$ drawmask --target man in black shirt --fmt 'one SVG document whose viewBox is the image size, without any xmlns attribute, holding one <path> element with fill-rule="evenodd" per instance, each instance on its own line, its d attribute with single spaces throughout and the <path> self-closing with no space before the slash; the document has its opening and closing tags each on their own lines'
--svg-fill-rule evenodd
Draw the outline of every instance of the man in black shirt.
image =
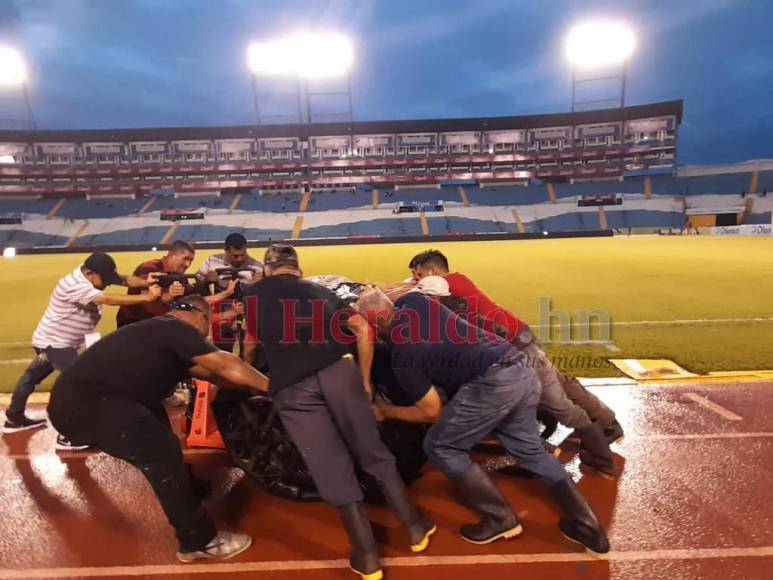
<svg viewBox="0 0 773 580">
<path fill-rule="evenodd" d="M 266 390 L 268 381 L 264 376 L 233 355 L 218 350 L 205 339 L 210 330 L 209 305 L 201 296 L 191 295 L 174 302 L 169 314 L 141 321 L 124 327 L 107 336 L 85 351 L 74 364 L 62 373 L 54 385 L 48 409 L 50 419 L 56 430 L 75 443 L 93 446 L 140 469 L 152 486 L 170 523 L 174 527 L 179 544 L 178 559 L 185 562 L 203 558 L 228 558 L 247 549 L 252 542 L 249 536 L 216 530 L 210 517 L 202 508 L 201 499 L 196 493 L 177 438 L 172 430 L 162 402 L 174 389 L 178 382 L 191 376 L 214 382 L 221 387 Z"/>
<path fill-rule="evenodd" d="M 592 510 L 560 463 L 544 450 L 537 426 L 536 411 L 541 391 L 539 380 L 522 352 L 502 339 L 470 324 L 437 301 L 417 291 L 408 292 L 393 304 L 380 290 L 362 294 L 358 304 L 360 313 L 376 326 L 389 345 L 401 400 L 409 403 L 399 407 L 378 399 L 376 404 L 385 418 L 432 424 L 424 440 L 424 449 L 431 461 L 452 481 L 459 492 L 481 516 L 480 523 L 461 526 L 461 536 L 470 543 L 485 544 L 499 539 L 518 536 L 523 530 L 506 500 L 483 469 L 469 458 L 469 450 L 492 433 L 520 464 L 544 480 L 564 512 L 559 526 L 566 536 L 596 553 L 610 551 L 606 535 Z"/>
<path fill-rule="evenodd" d="M 247 345 L 251 349 L 257 338 L 262 342 L 270 372 L 270 392 L 284 426 L 301 453 L 322 498 L 337 509 L 349 536 L 352 549 L 350 559 L 352 569 L 367 580 L 377 580 L 383 577 L 371 527 L 362 504 L 363 494 L 354 470 L 354 461 L 376 480 L 389 506 L 409 532 L 411 548 L 415 553 L 424 550 L 436 528 L 433 523 L 419 514 L 409 499 L 395 464 L 395 459 L 381 440 L 369 399 L 372 388 L 368 373 L 362 375 L 350 353 L 351 346 L 356 343 L 361 365 L 370 368 L 373 349 L 367 347 L 373 336 L 369 325 L 331 291 L 321 285 L 301 279 L 302 274 L 294 247 L 287 245 L 273 245 L 267 250 L 264 262 L 264 279 L 244 292 L 247 315 Z"/>
</svg>

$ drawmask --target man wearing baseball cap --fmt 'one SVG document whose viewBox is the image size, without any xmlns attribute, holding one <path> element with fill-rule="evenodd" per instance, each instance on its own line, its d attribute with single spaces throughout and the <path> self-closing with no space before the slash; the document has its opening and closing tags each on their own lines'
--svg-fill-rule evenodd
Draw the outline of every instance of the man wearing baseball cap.
<svg viewBox="0 0 773 580">
<path fill-rule="evenodd" d="M 103 304 L 116 306 L 145 303 L 157 300 L 161 294 L 161 288 L 150 280 L 119 274 L 112 256 L 102 253 L 94 253 L 70 273 L 61 279 L 51 294 L 47 308 L 32 337 L 32 345 L 36 355 L 16 385 L 6 415 L 3 432 L 8 433 L 45 426 L 46 420 L 28 418 L 25 414 L 27 400 L 37 386 L 55 370 L 61 371 L 70 366 L 77 358 L 79 349 L 84 346 L 88 335 L 93 335 L 101 317 Z M 140 295 L 122 295 L 106 294 L 102 291 L 109 285 L 118 285 L 147 290 Z M 77 449 L 64 438 L 59 435 L 57 442 L 57 449 Z"/>
</svg>

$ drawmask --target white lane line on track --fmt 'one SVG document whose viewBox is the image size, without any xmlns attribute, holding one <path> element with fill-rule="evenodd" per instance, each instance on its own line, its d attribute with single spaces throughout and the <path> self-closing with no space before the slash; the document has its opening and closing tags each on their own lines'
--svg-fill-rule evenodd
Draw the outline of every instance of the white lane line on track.
<svg viewBox="0 0 773 580">
<path fill-rule="evenodd" d="M 695 393 L 685 393 L 684 397 L 713 412 L 730 421 L 741 421 L 742 417 L 702 396 Z"/>
<path fill-rule="evenodd" d="M 751 322 L 773 322 L 773 317 L 747 317 L 743 318 L 715 318 L 693 319 L 653 320 L 627 321 L 618 321 L 612 320 L 608 322 L 607 321 L 591 320 L 586 323 L 590 326 L 605 326 L 609 325 L 616 326 L 638 326 L 645 325 L 649 326 L 656 325 L 690 325 L 730 323 Z M 537 323 L 532 324 L 527 322 L 531 328 L 545 329 L 551 326 Z"/>
<path fill-rule="evenodd" d="M 591 562 L 596 561 L 628 562 L 633 561 L 661 561 L 706 560 L 728 558 L 756 558 L 773 556 L 773 546 L 743 548 L 673 549 L 646 551 L 615 551 L 602 555 L 592 555 L 586 552 L 482 555 L 470 556 L 423 556 L 383 558 L 382 563 L 387 568 L 441 566 L 461 566 Z M 342 559 L 328 560 L 314 560 L 217 563 L 153 565 L 22 569 L 12 570 L 0 570 L 0 580 L 14 580 L 35 578 L 52 579 L 86 578 L 116 576 L 138 577 L 143 576 L 243 573 L 253 572 L 294 572 L 330 569 L 348 569 L 349 561 Z"/>
<path fill-rule="evenodd" d="M 12 359 L 0 360 L 0 365 L 17 365 L 28 364 L 33 360 L 28 358 L 29 359 Z"/>
<path fill-rule="evenodd" d="M 69 459 L 86 458 L 98 455 L 105 455 L 102 451 L 92 451 L 84 450 L 82 451 L 56 451 L 35 453 L 33 454 L 28 453 L 16 454 L 0 454 L 0 459 L 17 460 L 23 460 L 48 456 L 53 455 L 61 459 Z M 185 449 L 181 452 L 186 456 L 195 455 L 225 454 L 227 452 L 223 449 L 208 449 L 202 448 L 200 449 Z"/>
<path fill-rule="evenodd" d="M 695 434 L 662 434 L 642 435 L 630 432 L 626 432 L 625 436 L 626 440 L 670 440 L 674 441 L 683 440 L 702 440 L 743 439 L 764 439 L 773 438 L 773 432 L 750 432 Z M 54 455 L 61 459 L 71 459 L 86 458 L 98 455 L 105 455 L 101 452 L 85 451 L 68 451 L 50 452 L 46 451 L 37 453 L 5 454 L 0 453 L 0 460 L 26 460 Z M 226 450 L 216 449 L 184 449 L 183 455 L 198 455 L 225 454 Z"/>
</svg>

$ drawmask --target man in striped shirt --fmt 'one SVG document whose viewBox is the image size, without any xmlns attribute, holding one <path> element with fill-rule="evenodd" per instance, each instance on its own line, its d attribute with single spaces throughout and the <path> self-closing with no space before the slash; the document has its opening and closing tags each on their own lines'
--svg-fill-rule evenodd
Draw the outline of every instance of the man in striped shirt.
<svg viewBox="0 0 773 580">
<path fill-rule="evenodd" d="M 160 286 L 154 284 L 154 279 L 146 280 L 137 277 L 117 274 L 114 260 L 108 254 L 96 253 L 88 257 L 83 264 L 61 279 L 50 296 L 48 306 L 33 335 L 32 343 L 36 356 L 17 383 L 8 407 L 3 432 L 7 433 L 40 427 L 46 424 L 45 419 L 29 419 L 25 414 L 27 400 L 36 387 L 55 370 L 61 371 L 70 366 L 77 358 L 79 349 L 85 344 L 87 336 L 93 333 L 101 317 L 103 305 L 125 305 L 147 303 L 157 300 L 161 294 Z M 106 294 L 102 291 L 110 284 L 146 290 L 142 295 L 116 295 Z M 72 448 L 64 438 L 58 437 L 57 448 Z"/>
</svg>

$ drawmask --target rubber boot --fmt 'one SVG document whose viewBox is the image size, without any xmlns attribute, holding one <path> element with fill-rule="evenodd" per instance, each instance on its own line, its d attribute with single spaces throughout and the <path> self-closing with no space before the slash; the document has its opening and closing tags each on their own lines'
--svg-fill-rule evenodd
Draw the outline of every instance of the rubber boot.
<svg viewBox="0 0 773 580">
<path fill-rule="evenodd" d="M 599 474 L 606 478 L 614 478 L 616 473 L 611 451 L 610 450 L 601 425 L 597 422 L 593 422 L 587 427 L 576 429 L 581 441 L 583 449 L 580 452 L 580 459 L 582 464 L 592 468 L 599 472 Z"/>
<path fill-rule="evenodd" d="M 350 568 L 365 580 L 379 580 L 383 579 L 383 573 L 377 552 L 371 526 L 361 502 L 357 502 L 338 507 L 339 515 L 346 530 L 349 538 L 351 548 L 350 563 Z"/>
<path fill-rule="evenodd" d="M 616 419 L 614 422 L 604 428 L 604 434 L 607 441 L 609 445 L 616 443 L 621 443 L 624 438 L 624 431 L 622 427 Z"/>
<path fill-rule="evenodd" d="M 416 553 L 424 551 L 428 547 L 430 536 L 437 531 L 435 523 L 430 519 L 420 514 L 409 498 L 404 483 L 398 476 L 388 481 L 380 482 L 380 487 L 387 504 L 408 532 L 412 552 Z"/>
<path fill-rule="evenodd" d="M 548 488 L 556 500 L 564 515 L 559 522 L 559 527 L 565 537 L 585 547 L 588 551 L 601 554 L 609 552 L 609 543 L 605 533 L 599 521 L 584 497 L 571 479 L 568 475 L 564 480 Z"/>
<path fill-rule="evenodd" d="M 481 518 L 477 524 L 468 524 L 461 527 L 460 532 L 462 538 L 471 543 L 478 544 L 487 544 L 501 538 L 512 538 L 522 534 L 522 528 L 508 503 L 489 476 L 477 463 L 473 463 L 462 476 L 453 481 L 456 488 L 470 506 L 480 514 Z"/>
</svg>

